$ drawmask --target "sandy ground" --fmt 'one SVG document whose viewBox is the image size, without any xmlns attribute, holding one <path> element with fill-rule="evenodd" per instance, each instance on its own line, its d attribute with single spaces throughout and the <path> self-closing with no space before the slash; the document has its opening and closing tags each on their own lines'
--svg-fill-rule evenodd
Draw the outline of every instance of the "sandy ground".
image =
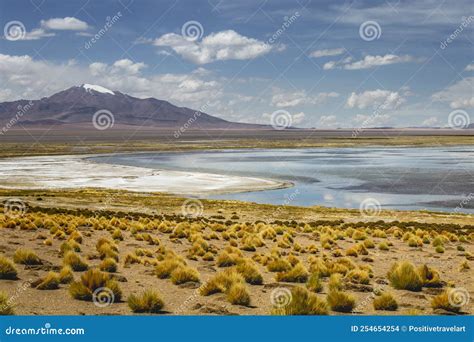
<svg viewBox="0 0 474 342">
<path fill-rule="evenodd" d="M 8 158 L 0 160 L 0 187 L 8 189 L 52 189 L 101 188 L 147 192 L 166 192 L 176 194 L 196 195 L 253 191 L 273 189 L 291 186 L 291 184 L 272 180 L 257 178 L 194 172 L 188 172 L 150 169 L 137 167 L 96 163 L 83 158 L 91 156 L 49 156 L 47 157 L 36 157 Z"/>
</svg>

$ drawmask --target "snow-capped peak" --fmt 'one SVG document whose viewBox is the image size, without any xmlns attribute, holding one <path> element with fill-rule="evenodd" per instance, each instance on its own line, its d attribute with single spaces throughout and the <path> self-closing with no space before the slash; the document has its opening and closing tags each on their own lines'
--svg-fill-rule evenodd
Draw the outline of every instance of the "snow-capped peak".
<svg viewBox="0 0 474 342">
<path fill-rule="evenodd" d="M 82 87 L 85 88 L 87 92 L 93 91 L 101 93 L 105 93 L 113 95 L 115 95 L 114 92 L 104 87 L 98 85 L 88 84 L 83 84 Z"/>
</svg>

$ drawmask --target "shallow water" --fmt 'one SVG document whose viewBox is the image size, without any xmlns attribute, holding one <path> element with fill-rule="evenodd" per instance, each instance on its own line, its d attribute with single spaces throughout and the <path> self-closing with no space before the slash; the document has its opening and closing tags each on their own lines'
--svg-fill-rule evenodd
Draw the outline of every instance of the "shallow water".
<svg viewBox="0 0 474 342">
<path fill-rule="evenodd" d="M 95 157 L 90 159 L 99 162 L 162 169 L 197 171 L 277 179 L 294 183 L 294 187 L 285 189 L 207 196 L 216 199 L 235 199 L 263 203 L 310 206 L 317 205 L 348 208 L 359 208 L 362 203 L 380 203 L 382 208 L 405 209 L 425 209 L 451 212 L 456 211 L 474 213 L 474 147 L 424 148 L 371 148 L 321 148 L 265 150 L 242 150 L 178 153 L 145 153 Z"/>
</svg>

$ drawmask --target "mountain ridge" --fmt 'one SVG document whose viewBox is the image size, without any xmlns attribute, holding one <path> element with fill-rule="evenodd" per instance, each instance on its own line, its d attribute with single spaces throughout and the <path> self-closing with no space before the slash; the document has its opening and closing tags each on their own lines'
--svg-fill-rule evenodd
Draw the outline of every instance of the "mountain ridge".
<svg viewBox="0 0 474 342">
<path fill-rule="evenodd" d="M 161 128 L 172 128 L 176 129 L 192 122 L 193 129 L 217 128 L 222 129 L 234 128 L 243 129 L 260 129 L 270 127 L 263 125 L 231 122 L 198 110 L 174 105 L 167 101 L 157 99 L 153 97 L 142 99 L 123 93 L 117 90 L 110 90 L 102 86 L 90 84 L 85 84 L 78 86 L 74 86 L 38 100 L 20 100 L 0 103 L 0 123 L 7 123 L 16 117 L 16 122 L 30 126 L 54 125 L 76 125 L 93 124 L 93 115 L 99 111 L 106 111 L 111 112 L 115 125 L 132 126 L 143 126 Z"/>
</svg>

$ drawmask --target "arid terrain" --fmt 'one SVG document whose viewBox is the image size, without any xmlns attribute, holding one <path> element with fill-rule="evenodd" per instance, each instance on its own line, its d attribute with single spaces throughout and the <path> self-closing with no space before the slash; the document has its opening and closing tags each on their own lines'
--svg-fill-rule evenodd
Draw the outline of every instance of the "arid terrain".
<svg viewBox="0 0 474 342">
<path fill-rule="evenodd" d="M 233 315 L 298 314 L 472 314 L 473 306 L 469 299 L 474 293 L 472 272 L 474 231 L 472 215 L 413 212 L 383 211 L 376 217 L 365 217 L 357 210 L 260 205 L 233 201 L 188 200 L 168 195 L 88 190 L 78 191 L 4 191 L 0 193 L 4 200 L 21 199 L 21 204 L 10 202 L 0 217 L 1 241 L 0 291 L 6 294 L 15 314 L 66 314 L 70 315 L 127 314 L 138 312 L 183 315 L 204 314 Z M 129 295 L 139 296 L 146 290 L 153 290 L 141 302 Z M 16 274 L 7 273 L 10 265 Z"/>
</svg>

